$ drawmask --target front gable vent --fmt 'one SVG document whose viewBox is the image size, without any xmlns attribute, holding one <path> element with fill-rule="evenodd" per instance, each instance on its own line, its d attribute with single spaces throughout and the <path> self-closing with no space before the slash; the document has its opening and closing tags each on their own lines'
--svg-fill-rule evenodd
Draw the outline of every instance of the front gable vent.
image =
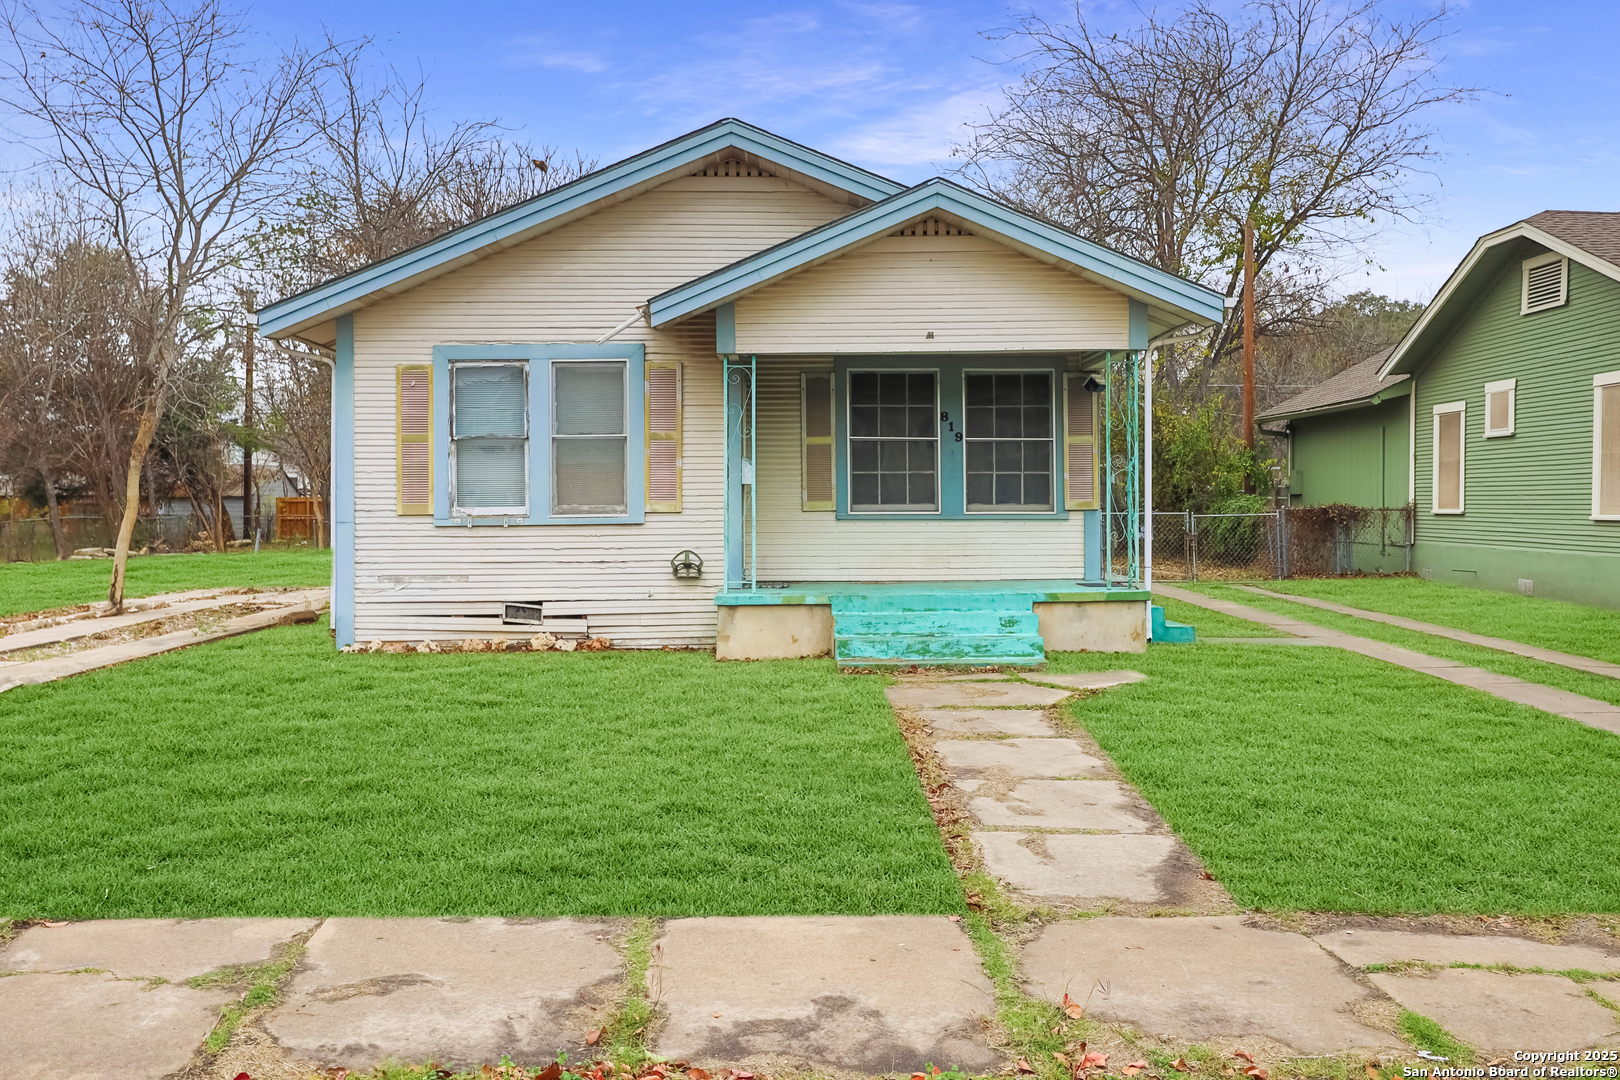
<svg viewBox="0 0 1620 1080">
<path fill-rule="evenodd" d="M 1549 253 L 1523 261 L 1523 280 L 1521 314 L 1528 314 L 1563 306 L 1567 301 L 1568 260 L 1554 253 Z"/>
<path fill-rule="evenodd" d="M 900 228 L 889 234 L 891 236 L 964 236 L 973 235 L 970 231 L 955 223 L 935 218 L 930 218 L 913 222 Z"/>
<path fill-rule="evenodd" d="M 709 164 L 692 173 L 693 176 L 716 177 L 770 177 L 775 175 L 761 166 L 746 163 L 738 158 L 728 158 L 716 164 Z"/>
</svg>

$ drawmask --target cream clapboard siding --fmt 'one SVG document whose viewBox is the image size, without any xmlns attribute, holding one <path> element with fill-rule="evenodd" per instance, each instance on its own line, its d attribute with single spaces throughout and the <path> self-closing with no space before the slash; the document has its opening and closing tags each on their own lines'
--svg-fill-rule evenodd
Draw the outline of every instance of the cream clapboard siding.
<svg viewBox="0 0 1620 1080">
<path fill-rule="evenodd" d="M 1075 512 L 1066 521 L 968 520 L 865 521 L 839 520 L 834 512 L 801 510 L 800 372 L 832 369 L 831 359 L 761 359 L 758 419 L 760 433 L 756 473 L 759 483 L 759 578 L 766 581 L 821 580 L 972 580 L 988 578 L 1082 578 L 1084 569 L 1083 518 Z"/>
<path fill-rule="evenodd" d="M 740 352 L 786 354 L 827 353 L 1110 349 L 1128 347 L 1128 298 L 981 236 L 890 236 L 742 298 L 735 304 L 737 345 Z"/>
<path fill-rule="evenodd" d="M 842 215 L 851 208 L 778 178 L 689 176 L 356 313 L 356 634 L 358 641 L 450 638 L 451 615 L 498 615 L 502 601 L 545 601 L 548 616 L 588 615 L 590 631 L 627 646 L 713 643 L 716 621 L 712 598 L 722 581 L 720 379 L 711 315 L 656 333 L 638 322 L 614 340 L 645 344 L 647 360 L 682 360 L 685 427 L 683 513 L 649 514 L 644 525 L 449 528 L 396 513 L 395 365 L 430 362 L 433 345 L 449 341 L 594 342 L 654 294 Z M 668 560 L 688 547 L 706 559 L 706 576 L 693 582 L 673 579 Z"/>
</svg>

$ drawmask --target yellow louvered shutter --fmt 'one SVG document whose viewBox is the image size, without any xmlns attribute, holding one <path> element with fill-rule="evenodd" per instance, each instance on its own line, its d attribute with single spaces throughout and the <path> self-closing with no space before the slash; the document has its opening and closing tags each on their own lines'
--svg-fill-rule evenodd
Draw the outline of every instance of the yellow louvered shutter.
<svg viewBox="0 0 1620 1080">
<path fill-rule="evenodd" d="M 397 483 L 398 512 L 402 515 L 431 515 L 433 511 L 432 409 L 432 368 L 426 365 L 402 365 L 397 368 Z"/>
<path fill-rule="evenodd" d="M 679 362 L 656 361 L 646 363 L 646 512 L 677 513 L 682 511 L 682 474 L 683 470 L 681 366 Z"/>
<path fill-rule="evenodd" d="M 1071 373 L 1066 376 L 1065 429 L 1065 508 L 1071 510 L 1090 510 L 1099 508 L 1098 480 L 1097 415 L 1096 399 L 1099 395 L 1085 388 L 1090 376 L 1084 373 Z"/>
<path fill-rule="evenodd" d="M 831 373 L 801 373 L 802 478 L 801 509 L 805 511 L 830 511 L 835 510 L 833 426 L 833 379 Z"/>
</svg>

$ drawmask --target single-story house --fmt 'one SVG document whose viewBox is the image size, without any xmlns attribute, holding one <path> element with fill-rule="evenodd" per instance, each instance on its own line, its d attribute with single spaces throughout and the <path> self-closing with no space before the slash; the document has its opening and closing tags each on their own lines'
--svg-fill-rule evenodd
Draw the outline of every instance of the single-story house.
<svg viewBox="0 0 1620 1080">
<path fill-rule="evenodd" d="M 626 647 L 715 646 L 721 658 L 827 654 L 850 663 L 968 660 L 1038 663 L 1045 648 L 1142 649 L 1148 628 L 1139 532 L 1145 411 L 1141 374 L 1152 339 L 1220 321 L 1222 296 L 940 178 L 909 187 L 730 118 L 646 151 L 434 240 L 261 310 L 260 333 L 333 358 L 333 620 L 337 643 L 510 636 L 546 629 L 585 631 Z"/>
<path fill-rule="evenodd" d="M 1546 211 L 1480 238 L 1401 342 L 1386 357 L 1369 359 L 1261 416 L 1268 430 L 1287 430 L 1290 448 L 1290 493 L 1304 505 L 1344 502 L 1365 506 L 1411 505 L 1414 512 L 1412 564 L 1426 578 L 1620 608 L 1620 220 L 1620 212 Z"/>
</svg>

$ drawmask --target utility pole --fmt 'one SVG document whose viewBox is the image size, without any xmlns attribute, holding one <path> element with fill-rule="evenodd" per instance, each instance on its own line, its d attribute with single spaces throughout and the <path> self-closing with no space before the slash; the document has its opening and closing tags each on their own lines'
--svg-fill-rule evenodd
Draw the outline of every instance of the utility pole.
<svg viewBox="0 0 1620 1080">
<path fill-rule="evenodd" d="M 243 340 L 243 357 L 245 370 L 244 389 L 244 402 L 242 418 L 243 436 L 243 482 L 242 486 L 244 538 L 255 537 L 258 522 L 257 508 L 254 503 L 256 486 L 253 477 L 252 431 L 253 415 L 254 340 L 257 328 L 249 324 L 245 329 Z M 255 292 L 250 289 L 243 292 L 244 305 L 250 313 L 255 309 Z"/>
<path fill-rule="evenodd" d="M 1255 314 L 1254 281 L 1255 274 L 1253 221 L 1251 216 L 1244 222 L 1244 267 L 1242 293 L 1243 349 L 1242 435 L 1245 446 L 1252 449 L 1254 445 L 1255 389 L 1254 363 L 1255 359 Z"/>
</svg>

